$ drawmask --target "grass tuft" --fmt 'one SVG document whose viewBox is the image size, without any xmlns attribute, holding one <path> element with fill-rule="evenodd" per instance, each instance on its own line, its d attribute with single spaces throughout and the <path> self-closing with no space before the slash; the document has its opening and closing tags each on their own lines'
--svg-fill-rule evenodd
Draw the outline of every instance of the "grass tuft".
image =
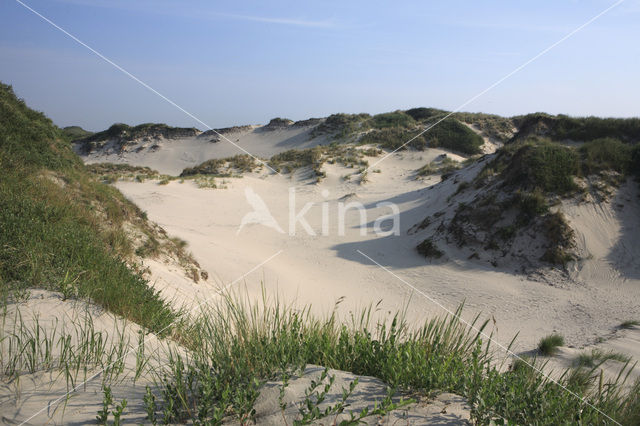
<svg viewBox="0 0 640 426">
<path fill-rule="evenodd" d="M 558 334 L 552 334 L 545 337 L 540 340 L 538 346 L 538 350 L 542 355 L 549 356 L 553 355 L 557 352 L 559 347 L 564 345 L 564 337 Z"/>
</svg>

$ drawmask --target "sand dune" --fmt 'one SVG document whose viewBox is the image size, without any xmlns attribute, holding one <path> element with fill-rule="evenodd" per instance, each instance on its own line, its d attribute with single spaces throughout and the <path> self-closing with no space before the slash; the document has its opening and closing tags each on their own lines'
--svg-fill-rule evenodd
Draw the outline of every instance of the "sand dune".
<svg viewBox="0 0 640 426">
<path fill-rule="evenodd" d="M 601 245 L 590 258 L 571 266 L 579 279 L 562 286 L 553 286 L 535 279 L 494 268 L 491 264 L 462 259 L 451 253 L 448 261 L 427 261 L 414 250 L 420 238 L 406 233 L 430 211 L 441 209 L 454 186 L 449 190 L 440 185 L 437 192 L 429 189 L 439 178 L 416 181 L 411 172 L 442 152 L 435 150 L 395 154 L 378 165 L 381 173 L 370 173 L 370 181 L 364 185 L 339 178 L 350 171 L 335 165 L 325 167 L 328 177 L 318 184 L 286 176 L 266 176 L 264 172 L 226 179 L 226 189 L 204 190 L 188 182 L 160 186 L 153 182 L 118 182 L 118 188 L 148 213 L 150 218 L 174 234 L 188 241 L 191 249 L 205 269 L 212 272 L 219 286 L 224 286 L 282 249 L 281 254 L 262 268 L 245 277 L 239 285 L 258 295 L 262 285 L 286 298 L 302 304 L 312 304 L 320 313 L 331 309 L 338 298 L 345 296 L 342 308 L 347 312 L 381 300 L 384 311 L 397 311 L 410 299 L 407 314 L 418 323 L 443 310 L 429 298 L 451 309 L 465 301 L 469 317 L 478 312 L 495 318 L 498 338 L 506 343 L 519 331 L 519 346 L 523 351 L 532 348 L 539 338 L 553 331 L 562 333 L 570 344 L 578 346 L 592 343 L 597 336 L 604 335 L 623 320 L 640 316 L 640 309 L 637 304 L 640 288 L 631 268 L 611 268 L 617 272 L 617 279 L 610 279 L 612 272 L 596 280 L 590 270 L 603 271 L 599 264 L 613 256 L 619 241 L 615 236 L 623 226 L 629 226 L 633 211 L 624 219 L 614 215 L 591 214 L 591 220 L 601 223 L 607 217 L 611 238 L 603 240 L 588 239 Z M 252 210 L 245 198 L 246 187 L 260 195 L 285 233 L 257 224 L 246 226 L 238 234 L 238 228 L 244 215 Z M 401 235 L 379 237 L 372 231 L 375 218 L 391 213 L 388 208 L 375 205 L 385 201 L 399 205 Z M 305 217 L 317 235 L 309 235 L 298 223 L 294 237 L 288 234 L 289 188 L 295 188 L 296 213 L 307 203 L 313 204 Z M 345 235 L 339 235 L 338 204 L 343 197 L 366 205 L 366 233 L 361 235 L 360 218 L 356 211 L 346 214 Z M 598 226 L 580 221 L 592 207 L 586 205 L 566 210 L 579 232 L 596 232 Z M 419 294 L 390 273 L 375 265 L 358 251 L 368 255 L 425 295 Z M 327 205 L 329 216 L 329 235 L 322 235 L 322 203 Z"/>
</svg>

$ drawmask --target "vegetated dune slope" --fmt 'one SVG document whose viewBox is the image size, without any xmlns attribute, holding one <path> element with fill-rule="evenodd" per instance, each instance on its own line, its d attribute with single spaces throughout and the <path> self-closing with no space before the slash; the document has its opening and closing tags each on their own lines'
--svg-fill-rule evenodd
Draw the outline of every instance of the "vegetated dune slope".
<svg viewBox="0 0 640 426">
<path fill-rule="evenodd" d="M 271 129 L 255 126 L 243 126 L 223 132 L 221 137 L 215 134 L 200 134 L 186 137 L 170 138 L 163 137 L 153 138 L 143 138 L 122 150 L 119 144 L 109 141 L 98 149 L 83 156 L 86 163 L 108 162 L 117 163 L 125 163 L 137 166 L 147 166 L 162 173 L 176 175 L 186 168 L 191 167 L 213 158 L 225 158 L 240 154 L 250 153 L 259 158 L 269 158 L 279 152 L 294 148 L 308 148 L 326 142 L 326 137 L 321 137 L 310 139 L 310 131 L 313 126 L 297 126 L 293 128 L 279 128 Z M 76 151 L 82 155 L 80 147 L 76 144 Z"/>
</svg>

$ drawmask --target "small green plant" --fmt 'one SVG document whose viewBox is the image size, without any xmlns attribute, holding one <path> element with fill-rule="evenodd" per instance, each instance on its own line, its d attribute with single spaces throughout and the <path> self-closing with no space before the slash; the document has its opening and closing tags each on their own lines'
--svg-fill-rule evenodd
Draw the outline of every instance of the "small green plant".
<svg viewBox="0 0 640 426">
<path fill-rule="evenodd" d="M 76 283 L 80 276 L 79 276 L 74 279 L 72 279 L 70 275 L 70 271 L 67 271 L 64 278 L 61 281 L 59 285 L 60 291 L 63 296 L 63 301 L 72 298 L 77 297 L 77 292 Z"/>
<path fill-rule="evenodd" d="M 332 415 L 343 413 L 347 400 L 353 392 L 358 383 L 357 378 L 349 384 L 349 389 L 343 389 L 341 399 L 334 405 L 329 405 L 323 411 L 318 407 L 324 402 L 329 391 L 333 385 L 335 380 L 335 375 L 328 375 L 328 368 L 325 368 L 321 374 L 318 380 L 312 380 L 310 385 L 305 391 L 305 399 L 299 408 L 300 418 L 294 421 L 294 425 L 305 425 Z M 320 390 L 317 389 L 327 380 Z"/>
<path fill-rule="evenodd" d="M 623 329 L 629 329 L 638 326 L 640 326 L 640 321 L 636 320 L 628 320 L 623 322 L 622 322 L 619 327 Z"/>
<path fill-rule="evenodd" d="M 541 339 L 538 345 L 538 351 L 543 355 L 549 356 L 553 355 L 557 352 L 559 347 L 564 345 L 564 337 L 558 334 L 554 333 L 545 337 Z"/>
<path fill-rule="evenodd" d="M 117 403 L 113 411 L 112 412 L 114 418 L 114 422 L 113 425 L 116 426 L 121 426 L 121 417 L 123 413 L 127 406 L 127 401 L 128 400 L 124 399 L 118 404 Z"/>
<path fill-rule="evenodd" d="M 111 405 L 113 404 L 113 400 L 110 386 L 103 386 L 103 395 L 104 393 L 103 402 L 103 407 L 98 413 L 96 417 L 98 424 L 103 425 L 108 425 L 108 419 Z"/>
<path fill-rule="evenodd" d="M 155 426 L 157 423 L 157 416 L 156 418 L 157 407 L 156 403 L 155 396 L 152 392 L 149 386 L 146 386 L 146 392 L 143 401 L 145 406 L 145 410 L 147 415 L 147 419 L 151 422 L 151 424 Z"/>
</svg>

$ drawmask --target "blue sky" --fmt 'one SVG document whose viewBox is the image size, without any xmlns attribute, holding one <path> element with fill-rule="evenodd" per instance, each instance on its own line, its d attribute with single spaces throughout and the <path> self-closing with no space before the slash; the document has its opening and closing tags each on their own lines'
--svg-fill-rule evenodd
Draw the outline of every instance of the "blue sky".
<svg viewBox="0 0 640 426">
<path fill-rule="evenodd" d="M 452 110 L 615 2 L 600 0 L 508 1 L 424 1 L 384 2 L 380 1 L 264 2 L 137 0 L 21 0 L 186 109 L 212 127 L 265 122 L 278 115 L 296 120 L 339 112 L 381 112 L 424 105 Z M 36 109 L 42 110 L 61 126 L 76 124 L 95 131 L 114 123 L 165 122 L 174 125 L 204 127 L 88 51 L 13 0 L 0 1 L 0 78 Z M 540 111 L 575 115 L 640 116 L 640 0 L 626 1 L 464 109 L 511 115 Z"/>
</svg>

